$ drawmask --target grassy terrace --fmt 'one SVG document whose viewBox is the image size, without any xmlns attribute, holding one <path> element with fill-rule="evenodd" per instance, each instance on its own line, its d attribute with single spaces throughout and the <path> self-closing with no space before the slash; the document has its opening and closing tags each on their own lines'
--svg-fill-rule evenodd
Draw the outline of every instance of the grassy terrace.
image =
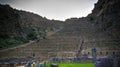
<svg viewBox="0 0 120 67">
<path fill-rule="evenodd" d="M 58 67 L 94 67 L 94 64 L 92 63 L 55 63 L 58 64 Z M 49 62 L 46 66 L 46 67 L 50 67 L 50 63 Z"/>
</svg>

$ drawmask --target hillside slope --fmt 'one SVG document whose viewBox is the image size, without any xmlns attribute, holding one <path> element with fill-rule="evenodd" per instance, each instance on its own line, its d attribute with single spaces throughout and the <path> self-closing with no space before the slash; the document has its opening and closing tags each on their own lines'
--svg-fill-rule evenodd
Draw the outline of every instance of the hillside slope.
<svg viewBox="0 0 120 67">
<path fill-rule="evenodd" d="M 60 27 L 62 23 L 59 23 L 62 21 L 50 20 L 49 20 L 38 15 L 33 13 L 27 12 L 21 10 L 17 10 L 12 8 L 8 5 L 0 5 L 0 30 L 1 28 L 0 33 L 0 49 L 3 49 L 16 46 L 22 44 L 29 42 L 29 40 L 32 40 L 45 38 L 45 37 L 48 32 L 45 32 L 48 30 L 52 32 L 56 32 L 56 29 L 57 31 Z"/>
<path fill-rule="evenodd" d="M 5 51 L 1 51 L 0 54 L 0 58 L 15 58 L 35 57 L 48 58 L 46 59 L 53 57 L 71 57 L 82 56 L 83 54 L 87 54 L 90 58 L 92 54 L 91 51 L 92 48 L 96 48 L 97 50 L 97 56 L 99 57 L 103 57 L 116 55 L 120 55 L 120 32 L 120 17 L 120 9 L 119 5 L 120 1 L 118 0 L 99 0 L 95 5 L 95 7 L 92 12 L 92 13 L 87 16 L 88 17 L 79 18 L 75 18 L 67 19 L 64 23 L 60 21 L 50 20 L 37 16 L 39 15 L 34 15 L 34 14 L 22 11 L 17 11 L 19 16 L 20 16 L 19 21 L 20 22 L 19 26 L 21 26 L 24 31 L 23 30 L 22 35 L 24 35 L 24 37 L 29 33 L 25 31 L 27 27 L 27 31 L 31 30 L 31 29 L 42 31 L 42 33 L 46 33 L 44 34 L 43 34 L 43 38 L 40 40 L 23 47 L 12 49 Z M 40 38 L 42 37 L 37 37 Z M 19 28 L 18 29 L 19 31 Z"/>
</svg>

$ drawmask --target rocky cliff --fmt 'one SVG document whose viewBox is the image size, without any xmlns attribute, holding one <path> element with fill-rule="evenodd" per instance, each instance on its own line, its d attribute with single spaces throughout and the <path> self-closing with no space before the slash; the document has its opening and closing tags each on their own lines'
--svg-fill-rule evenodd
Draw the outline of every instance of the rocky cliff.
<svg viewBox="0 0 120 67">
<path fill-rule="evenodd" d="M 120 36 L 119 33 L 120 35 L 120 29 L 119 31 L 120 27 L 120 1 L 118 0 L 98 0 L 98 1 L 95 5 L 95 7 L 92 12 L 92 13 L 87 16 L 90 18 L 91 22 L 95 24 L 98 28 L 104 32 L 104 31 L 110 36 L 113 38 L 118 38 L 119 40 Z"/>
</svg>

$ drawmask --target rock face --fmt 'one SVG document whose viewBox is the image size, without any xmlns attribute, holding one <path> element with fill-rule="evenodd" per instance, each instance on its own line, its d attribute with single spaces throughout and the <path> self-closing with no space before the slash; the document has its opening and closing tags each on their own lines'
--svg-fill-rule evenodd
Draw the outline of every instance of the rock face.
<svg viewBox="0 0 120 67">
<path fill-rule="evenodd" d="M 120 29 L 119 31 L 120 27 L 120 18 L 119 20 L 120 14 L 120 1 L 118 0 L 113 0 L 115 1 L 111 0 L 99 0 L 97 4 L 95 4 L 95 8 L 93 9 L 92 14 L 91 14 L 87 17 L 90 17 L 93 23 L 95 23 L 95 25 L 97 25 L 101 30 L 106 31 L 106 33 L 110 35 L 111 36 L 113 37 L 111 38 L 120 38 L 120 34 L 119 36 L 120 32 Z"/>
<path fill-rule="evenodd" d="M 14 9 L 11 8 L 9 8 L 9 5 L 4 6 L 0 5 L 0 13 L 2 14 L 0 15 L 0 29 L 2 29 L 0 30 L 1 33 L 0 34 L 2 36 L 3 35 L 4 36 L 4 33 L 6 36 L 7 34 L 12 34 L 13 32 L 17 34 L 18 31 L 20 26 L 19 26 L 19 21 L 18 21 L 19 15 L 15 11 Z M 6 34 L 5 34 L 6 33 Z"/>
<path fill-rule="evenodd" d="M 99 0 L 98 3 L 95 4 L 95 8 L 93 9 L 92 13 L 87 16 L 88 17 L 79 18 L 75 18 L 67 19 L 65 22 L 53 20 L 49 20 L 45 18 L 43 18 L 35 14 L 22 11 L 19 11 L 12 9 L 18 15 L 18 19 L 16 24 L 18 24 L 18 28 L 12 30 L 15 31 L 16 31 L 16 29 L 23 35 L 20 36 L 26 38 L 26 35 L 28 35 L 30 30 L 35 30 L 35 32 L 39 32 L 45 33 L 42 40 L 31 43 L 28 45 L 11 49 L 5 50 L 0 51 L 0 58 L 4 58 L 9 57 L 9 58 L 20 57 L 39 57 L 43 58 L 60 57 L 78 57 L 84 55 L 82 54 L 87 54 L 90 58 L 92 55 L 92 51 L 91 53 L 92 48 L 96 48 L 98 57 L 102 57 L 116 55 L 120 55 L 120 32 L 119 28 L 120 26 L 120 8 L 119 10 L 120 6 L 119 4 L 120 2 L 119 0 Z M 21 33 L 21 27 L 23 31 Z M 8 23 L 7 19 L 5 22 Z M 16 16 L 16 14 L 14 15 L 13 13 L 13 16 Z M 13 23 L 13 27 L 15 26 Z M 6 27 L 3 28 L 7 29 Z M 37 38 L 42 38 L 40 37 L 39 37 Z M 12 19 L 11 21 L 13 21 Z"/>
</svg>

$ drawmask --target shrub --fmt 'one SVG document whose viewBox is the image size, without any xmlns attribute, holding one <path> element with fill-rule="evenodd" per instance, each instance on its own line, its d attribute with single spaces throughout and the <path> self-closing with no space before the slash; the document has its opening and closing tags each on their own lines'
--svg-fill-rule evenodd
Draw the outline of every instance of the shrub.
<svg viewBox="0 0 120 67">
<path fill-rule="evenodd" d="M 28 40 L 32 40 L 37 39 L 37 34 L 34 32 L 32 32 L 28 34 L 27 37 Z"/>
</svg>

